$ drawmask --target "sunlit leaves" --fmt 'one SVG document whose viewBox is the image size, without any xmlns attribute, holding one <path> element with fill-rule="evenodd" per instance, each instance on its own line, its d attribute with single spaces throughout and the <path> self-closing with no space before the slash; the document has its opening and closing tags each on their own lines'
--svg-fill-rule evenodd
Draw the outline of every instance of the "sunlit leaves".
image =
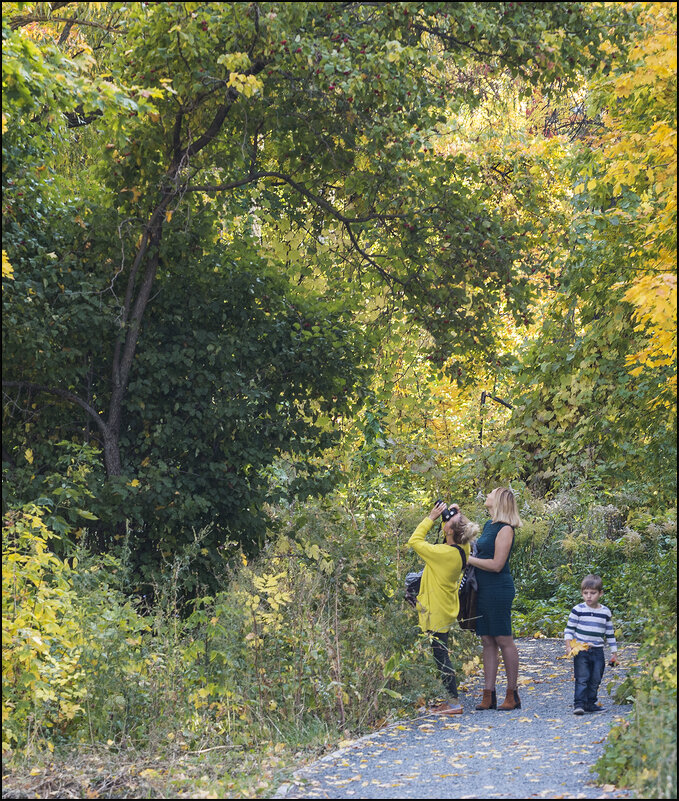
<svg viewBox="0 0 679 801">
<path fill-rule="evenodd" d="M 640 363 L 631 370 L 632 375 L 639 375 L 645 366 L 656 367 L 675 364 L 677 356 L 677 275 L 645 276 L 637 281 L 624 295 L 625 300 L 632 302 L 637 308 L 635 315 L 641 330 L 648 331 L 650 336 L 647 345 L 637 353 L 628 357 L 628 362 L 632 365 Z M 670 379 L 676 391 L 676 372 Z"/>
<path fill-rule="evenodd" d="M 607 128 L 595 144 L 594 156 L 599 174 L 584 187 L 600 198 L 603 192 L 614 201 L 604 215 L 617 229 L 617 238 L 627 243 L 629 263 L 643 273 L 641 277 L 630 277 L 625 299 L 638 307 L 636 318 L 649 337 L 647 345 L 628 358 L 635 376 L 643 370 L 672 365 L 676 358 L 676 184 L 677 162 L 676 105 L 676 5 L 666 3 L 647 3 L 639 18 L 643 31 L 627 57 L 611 48 L 618 57 L 615 73 L 594 85 L 600 104 L 604 107 L 603 120 Z M 670 394 L 676 398 L 676 370 L 669 377 Z"/>
<path fill-rule="evenodd" d="M 2 253 L 2 278 L 13 279 L 14 277 L 14 273 L 13 268 L 8 258 L 5 250 L 3 248 Z"/>
<path fill-rule="evenodd" d="M 48 542 L 55 536 L 45 523 L 45 509 L 33 505 L 10 512 L 3 520 L 3 586 L 2 597 L 3 675 L 7 681 L 3 684 L 2 714 L 3 722 L 3 751 L 23 743 L 32 715 L 40 715 L 41 725 L 49 729 L 72 719 L 82 708 L 84 691 L 79 663 L 81 652 L 74 606 L 74 597 L 71 566 L 51 553 Z"/>
<path fill-rule="evenodd" d="M 3 127 L 8 131 L 30 123 L 29 115 L 39 111 L 47 123 L 58 130 L 63 127 L 65 120 L 64 114 L 76 112 L 77 107 L 81 116 L 85 116 L 93 112 L 100 113 L 110 106 L 116 106 L 118 110 L 135 111 L 140 107 L 120 86 L 104 77 L 92 74 L 93 57 L 85 52 L 72 59 L 67 57 L 53 44 L 37 43 L 21 28 L 12 32 L 3 27 Z M 8 15 L 14 10 L 9 7 L 17 4 L 3 4 L 3 26 L 7 23 Z"/>
<path fill-rule="evenodd" d="M 233 87 L 240 93 L 247 97 L 251 97 L 256 93 L 261 91 L 263 86 L 262 80 L 253 75 L 247 75 L 231 72 L 227 84 L 228 87 Z"/>
</svg>

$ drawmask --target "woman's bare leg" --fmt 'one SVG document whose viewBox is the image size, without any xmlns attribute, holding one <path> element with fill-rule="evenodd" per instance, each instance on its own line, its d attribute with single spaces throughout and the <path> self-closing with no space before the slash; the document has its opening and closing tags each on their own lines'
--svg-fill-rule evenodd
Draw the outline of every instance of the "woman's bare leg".
<svg viewBox="0 0 679 801">
<path fill-rule="evenodd" d="M 489 690 L 494 690 L 496 685 L 496 679 L 499 663 L 499 652 L 495 637 L 482 634 L 483 654 L 484 682 L 484 689 Z"/>
<path fill-rule="evenodd" d="M 494 638 L 501 651 L 507 678 L 507 685 L 508 689 L 517 689 L 519 662 L 518 651 L 512 636 L 499 636 Z"/>
</svg>

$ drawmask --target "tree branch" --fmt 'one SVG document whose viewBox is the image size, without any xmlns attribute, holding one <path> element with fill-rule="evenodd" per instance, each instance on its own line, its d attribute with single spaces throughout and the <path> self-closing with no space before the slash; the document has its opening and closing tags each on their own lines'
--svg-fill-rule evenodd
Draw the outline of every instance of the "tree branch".
<svg viewBox="0 0 679 801">
<path fill-rule="evenodd" d="M 271 171 L 252 172 L 245 178 L 226 184 L 216 185 L 188 186 L 186 191 L 200 191 L 213 192 L 229 190 L 263 178 L 271 177 L 276 178 L 288 184 L 301 194 L 325 210 L 339 221 L 343 223 L 355 249 L 368 263 L 372 265 L 388 283 L 396 282 L 405 287 L 404 282 L 385 271 L 359 244 L 356 236 L 350 228 L 350 224 L 368 222 L 375 220 L 387 220 L 404 219 L 408 215 L 402 214 L 381 214 L 377 213 L 354 218 L 347 217 L 342 214 L 323 198 L 313 193 L 300 183 L 295 181 L 285 174 Z"/>
<path fill-rule="evenodd" d="M 82 408 L 94 419 L 102 434 L 106 434 L 108 428 L 106 423 L 99 413 L 88 403 L 70 391 L 31 382 L 23 381 L 9 381 L 2 379 L 2 387 L 9 387 L 26 388 L 55 395 L 78 405 Z"/>
<path fill-rule="evenodd" d="M 73 22 L 68 22 L 64 28 L 60 37 L 57 44 L 58 46 L 62 46 L 67 40 L 73 25 Z"/>
<path fill-rule="evenodd" d="M 65 112 L 64 115 L 67 121 L 67 127 L 69 128 L 80 127 L 91 124 L 96 119 L 104 115 L 101 110 L 96 110 L 89 114 L 85 114 L 83 105 L 81 103 L 73 112 Z"/>
<path fill-rule="evenodd" d="M 205 147 L 216 136 L 220 129 L 229 110 L 239 95 L 232 86 L 227 93 L 227 99 L 231 102 L 220 106 L 207 130 L 193 142 L 187 146 L 183 153 L 184 158 L 193 156 Z"/>
<path fill-rule="evenodd" d="M 358 240 L 348 224 L 344 225 L 355 249 L 385 280 L 390 286 L 394 281 L 405 288 L 408 285 L 404 281 L 390 274 L 376 262 L 374 257 L 369 254 L 359 245 Z"/>
<path fill-rule="evenodd" d="M 121 324 L 121 335 L 125 331 L 132 307 L 136 279 L 139 269 L 148 249 L 149 244 L 156 231 L 162 229 L 163 217 L 174 193 L 167 192 L 152 214 L 150 219 L 145 228 L 128 279 L 125 298 L 123 304 Z M 131 362 L 131 358 L 126 355 L 130 345 L 130 337 L 125 335 L 125 343 L 123 355 L 121 360 L 122 335 L 117 338 L 114 349 L 112 369 L 113 391 L 111 410 L 114 406 L 113 398 L 117 398 L 118 389 L 124 390 L 129 367 L 125 370 L 121 369 L 122 362 Z M 133 352 L 136 345 L 136 337 L 133 337 L 134 341 Z M 138 305 L 134 307 L 138 310 Z"/>
<path fill-rule="evenodd" d="M 238 91 L 233 87 L 229 87 L 226 94 L 226 103 L 219 107 L 212 121 L 206 130 L 183 150 L 182 157 L 182 161 L 196 154 L 214 139 L 221 127 L 228 112 L 240 95 Z M 265 66 L 265 62 L 257 61 L 250 69 L 246 70 L 245 75 L 256 75 L 263 70 Z M 174 167 L 179 167 L 175 155 Z M 213 91 L 206 93 L 205 98 L 213 93 Z"/>
<path fill-rule="evenodd" d="M 437 28 L 431 28 L 419 23 L 413 21 L 412 26 L 417 30 L 423 33 L 427 33 L 459 47 L 469 49 L 477 55 L 484 58 L 498 58 L 502 61 L 514 67 L 518 66 L 516 63 L 500 53 L 487 52 L 479 49 L 467 42 L 460 40 L 449 34 Z"/>
<path fill-rule="evenodd" d="M 186 191 L 195 191 L 214 192 L 225 191 L 264 178 L 276 178 L 288 184 L 298 192 L 344 224 L 369 222 L 375 220 L 387 220 L 404 219 L 408 216 L 404 214 L 391 214 L 375 213 L 358 217 L 346 217 L 324 198 L 311 192 L 302 184 L 294 180 L 286 174 L 273 171 L 261 171 L 249 174 L 246 178 L 226 184 L 210 185 L 188 186 Z"/>
<path fill-rule="evenodd" d="M 36 15 L 21 15 L 13 18 L 10 22 L 10 28 L 14 30 L 34 22 L 48 22 L 65 23 L 70 26 L 74 25 L 80 25 L 94 27 L 110 32 L 126 32 L 127 29 L 120 27 L 112 27 L 102 23 L 74 18 L 68 18 L 52 17 Z"/>
</svg>

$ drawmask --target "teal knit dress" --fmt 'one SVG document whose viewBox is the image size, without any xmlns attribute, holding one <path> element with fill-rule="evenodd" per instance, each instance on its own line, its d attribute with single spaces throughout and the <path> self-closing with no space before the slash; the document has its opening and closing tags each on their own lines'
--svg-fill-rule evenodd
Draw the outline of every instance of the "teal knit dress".
<svg viewBox="0 0 679 801">
<path fill-rule="evenodd" d="M 512 636 L 511 617 L 511 608 L 515 593 L 514 583 L 509 568 L 509 559 L 513 545 L 513 540 L 505 566 L 498 573 L 483 570 L 477 567 L 475 571 L 478 585 L 476 633 L 479 636 L 485 635 L 494 636 Z M 490 560 L 494 557 L 496 536 L 507 523 L 487 521 L 477 542 L 477 558 Z"/>
</svg>

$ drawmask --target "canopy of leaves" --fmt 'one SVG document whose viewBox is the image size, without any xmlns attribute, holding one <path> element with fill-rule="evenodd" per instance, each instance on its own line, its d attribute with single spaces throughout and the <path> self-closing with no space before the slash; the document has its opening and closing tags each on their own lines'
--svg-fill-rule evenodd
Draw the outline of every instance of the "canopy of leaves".
<svg viewBox="0 0 679 801">
<path fill-rule="evenodd" d="M 568 106 L 593 74 L 602 87 L 616 81 L 637 22 L 635 6 L 580 3 L 169 3 L 153 4 L 3 4 L 4 250 L 14 275 L 2 294 L 8 334 L 3 338 L 3 377 L 8 433 L 3 459 L 12 471 L 11 491 L 26 499 L 40 494 L 40 476 L 55 462 L 54 442 L 73 438 L 101 447 L 104 472 L 95 469 L 102 548 L 122 537 L 124 518 L 131 522 L 137 553 L 148 561 L 145 577 L 197 526 L 215 523 L 198 580 L 207 580 L 214 548 L 229 542 L 253 551 L 262 543 L 255 512 L 275 496 L 264 477 L 281 454 L 290 464 L 276 491 L 307 492 L 321 456 L 369 399 L 359 426 L 360 459 L 369 470 L 384 465 L 388 428 L 398 423 L 410 436 L 422 415 L 406 403 L 431 364 L 465 387 L 492 378 L 527 391 L 513 418 L 514 470 L 549 476 L 585 453 L 615 466 L 622 419 L 629 427 L 654 391 L 634 393 L 619 365 L 644 345 L 628 306 L 596 323 L 598 297 L 609 307 L 631 290 L 629 275 L 602 267 L 628 251 L 619 238 L 602 234 L 618 224 L 609 215 L 585 206 L 564 160 L 574 152 L 574 166 L 599 158 L 588 139 L 583 150 L 549 145 Z M 528 346 L 519 369 L 512 352 L 535 311 L 545 320 L 544 335 Z M 447 385 L 438 426 L 469 400 Z M 570 112 L 566 140 L 580 142 L 589 129 L 579 112 Z M 565 452 L 562 446 L 573 419 L 582 427 Z M 554 416 L 540 421 L 555 437 L 533 427 L 536 413 Z M 655 386 L 662 361 L 654 360 L 648 381 Z M 393 381 L 404 404 L 390 409 Z M 535 107 L 550 107 L 538 131 Z M 590 379 L 578 374 L 595 366 L 606 366 Z M 398 366 L 417 365 L 408 380 Z M 398 463 L 411 465 L 410 451 L 403 450 Z M 371 368 L 381 369 L 368 392 Z M 596 230 L 596 247 L 582 247 Z"/>
</svg>

